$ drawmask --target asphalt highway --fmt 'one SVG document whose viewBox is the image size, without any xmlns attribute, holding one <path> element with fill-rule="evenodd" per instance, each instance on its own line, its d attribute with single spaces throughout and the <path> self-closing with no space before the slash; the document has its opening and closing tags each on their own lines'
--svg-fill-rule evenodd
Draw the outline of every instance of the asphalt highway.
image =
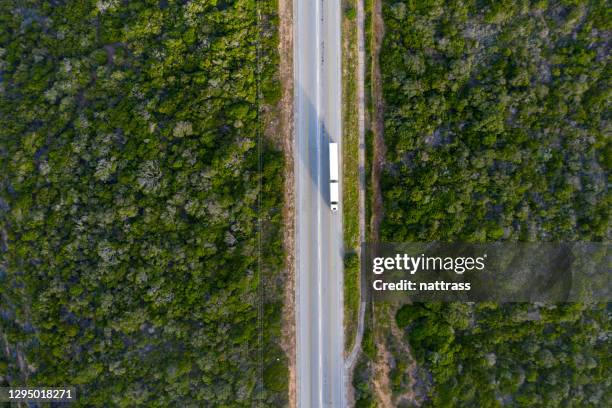
<svg viewBox="0 0 612 408">
<path fill-rule="evenodd" d="M 338 142 L 341 153 L 341 46 L 340 37 L 341 17 L 339 0 L 294 0 L 295 143 L 296 227 L 296 271 L 297 401 L 300 408 L 345 406 L 345 389 L 343 315 L 343 264 L 342 199 L 337 212 L 331 212 L 329 201 L 329 142 Z M 342 180 L 340 176 L 340 197 L 342 197 Z"/>
</svg>

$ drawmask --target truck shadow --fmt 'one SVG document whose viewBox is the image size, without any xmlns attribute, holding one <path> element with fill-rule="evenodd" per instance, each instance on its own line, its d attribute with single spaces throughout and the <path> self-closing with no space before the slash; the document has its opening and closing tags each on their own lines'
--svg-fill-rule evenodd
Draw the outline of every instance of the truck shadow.
<svg viewBox="0 0 612 408">
<path fill-rule="evenodd" d="M 312 191 L 318 193 L 325 206 L 330 212 L 330 197 L 329 142 L 340 142 L 332 139 L 323 118 L 317 110 L 315 105 L 300 84 L 296 84 L 294 116 L 295 123 L 294 134 L 294 154 L 296 177 L 305 172 L 308 176 L 308 182 L 312 183 Z M 300 197 L 296 195 L 296 199 L 314 199 L 314 197 Z"/>
</svg>

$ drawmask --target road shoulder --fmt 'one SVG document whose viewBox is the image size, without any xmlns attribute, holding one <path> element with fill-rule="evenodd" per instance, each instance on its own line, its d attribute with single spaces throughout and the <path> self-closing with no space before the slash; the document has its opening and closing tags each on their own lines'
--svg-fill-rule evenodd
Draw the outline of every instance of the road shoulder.
<svg viewBox="0 0 612 408">
<path fill-rule="evenodd" d="M 287 272 L 286 276 L 283 305 L 282 333 L 283 339 L 282 346 L 289 360 L 288 372 L 289 378 L 289 386 L 288 393 L 289 407 L 297 407 L 296 392 L 296 347 L 295 308 L 295 203 L 294 166 L 293 160 L 294 154 L 294 100 L 293 43 L 293 2 L 289 0 L 279 0 L 279 45 L 280 65 L 281 99 L 279 104 L 280 112 L 280 130 L 284 155 L 286 159 L 283 172 L 284 176 L 284 193 L 285 205 L 283 211 L 285 265 Z"/>
</svg>

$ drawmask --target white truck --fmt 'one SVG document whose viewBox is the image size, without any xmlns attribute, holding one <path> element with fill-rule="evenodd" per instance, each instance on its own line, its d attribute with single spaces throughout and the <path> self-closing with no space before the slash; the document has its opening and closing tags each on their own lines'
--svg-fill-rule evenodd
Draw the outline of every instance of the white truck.
<svg viewBox="0 0 612 408">
<path fill-rule="evenodd" d="M 338 144 L 336 143 L 329 143 L 329 157 L 330 169 L 329 167 L 330 175 L 330 207 L 333 212 L 338 211 L 339 197 L 339 177 Z"/>
</svg>

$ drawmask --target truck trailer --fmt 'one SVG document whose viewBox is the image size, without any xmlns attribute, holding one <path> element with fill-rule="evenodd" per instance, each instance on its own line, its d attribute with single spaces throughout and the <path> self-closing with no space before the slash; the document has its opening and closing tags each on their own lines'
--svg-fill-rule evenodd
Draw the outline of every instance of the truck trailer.
<svg viewBox="0 0 612 408">
<path fill-rule="evenodd" d="M 333 212 L 338 211 L 339 197 L 339 172 L 338 149 L 338 143 L 329 143 L 329 156 L 330 166 L 329 170 L 330 176 L 330 207 Z"/>
</svg>

